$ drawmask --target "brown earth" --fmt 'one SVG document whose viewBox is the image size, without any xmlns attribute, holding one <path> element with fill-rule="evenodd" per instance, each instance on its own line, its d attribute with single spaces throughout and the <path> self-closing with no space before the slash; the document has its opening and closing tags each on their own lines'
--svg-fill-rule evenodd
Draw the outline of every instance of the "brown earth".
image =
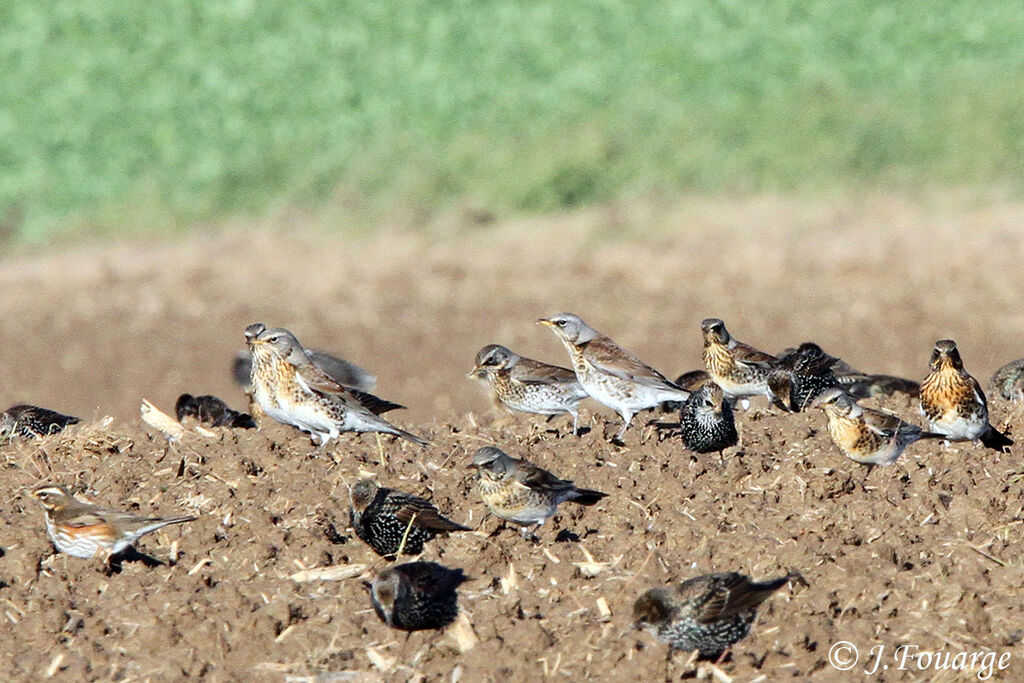
<svg viewBox="0 0 1024 683">
<path fill-rule="evenodd" d="M 860 369 L 922 378 L 935 339 L 957 338 L 968 368 L 984 383 L 1000 364 L 1024 355 L 1024 205 L 953 195 L 906 199 L 870 195 L 809 203 L 775 197 L 602 207 L 569 215 L 479 226 L 456 218 L 435 221 L 427 238 L 401 230 L 354 238 L 304 229 L 302 217 L 160 242 L 71 246 L 54 252 L 15 251 L 0 264 L 4 341 L 0 349 L 0 404 L 28 401 L 82 416 L 87 423 L 39 442 L 4 447 L 6 501 L 0 523 L 0 619 L 4 624 L 0 668 L 8 680 L 275 680 L 656 680 L 694 675 L 682 653 L 666 666 L 664 645 L 630 627 L 631 603 L 645 588 L 712 571 L 740 570 L 760 579 L 796 568 L 807 581 L 782 590 L 763 607 L 752 632 L 720 667 L 736 680 L 969 680 L 975 674 L 896 669 L 893 651 L 903 643 L 925 650 L 1010 653 L 1010 664 L 995 680 L 1024 680 L 1021 537 L 1024 514 L 1024 446 L 1003 455 L 968 444 L 917 443 L 897 464 L 871 471 L 844 459 L 827 438 L 822 414 L 783 415 L 760 404 L 739 417 L 743 444 L 719 456 L 692 456 L 675 440 L 661 441 L 638 421 L 620 448 L 602 438 L 618 419 L 594 404 L 584 414 L 596 427 L 583 437 L 566 436 L 567 421 L 520 416 L 497 423 L 483 390 L 464 377 L 479 346 L 497 341 L 534 357 L 564 364 L 564 351 L 549 331 L 532 324 L 538 316 L 571 309 L 669 375 L 700 365 L 700 319 L 721 316 L 736 336 L 771 352 L 811 338 Z M 172 447 L 138 419 L 143 397 L 170 411 L 179 392 L 214 393 L 240 409 L 245 401 L 228 374 L 245 325 L 257 321 L 288 327 L 308 346 L 332 349 L 376 372 L 378 394 L 410 406 L 391 415 L 397 423 L 434 440 L 427 450 L 383 438 L 383 459 L 372 436 L 345 436 L 329 453 L 316 453 L 305 436 L 278 424 L 206 438 L 194 433 Z M 347 530 L 347 489 L 362 469 L 387 484 L 430 496 L 444 512 L 477 530 L 434 542 L 424 556 L 467 571 L 459 602 L 480 642 L 463 653 L 450 633 L 394 633 L 377 620 L 359 580 L 297 582 L 288 577 L 301 569 L 349 563 L 386 566 Z M 42 511 L 26 490 L 43 481 L 63 482 L 100 503 L 157 515 L 196 514 L 199 520 L 146 537 L 139 549 L 165 562 L 176 545 L 178 561 L 155 567 L 127 561 L 119 574 L 105 574 L 100 562 L 50 555 Z M 595 508 L 564 507 L 533 544 L 485 513 L 464 467 L 477 447 L 490 443 L 611 495 Z M 828 664 L 829 649 L 840 640 L 860 647 L 862 662 L 845 675 Z M 1022 437 L 1022 410 L 993 401 L 993 422 Z M 875 645 L 884 645 L 885 674 L 863 674 Z M 919 421 L 910 402 L 890 399 L 887 406 Z M 588 579 L 578 566 L 591 555 L 601 570 Z"/>
</svg>

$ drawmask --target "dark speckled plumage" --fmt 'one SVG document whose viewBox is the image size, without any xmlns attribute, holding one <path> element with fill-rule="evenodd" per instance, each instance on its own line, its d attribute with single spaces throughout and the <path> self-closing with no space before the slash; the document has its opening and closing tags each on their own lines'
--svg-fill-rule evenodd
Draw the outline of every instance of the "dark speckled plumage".
<svg viewBox="0 0 1024 683">
<path fill-rule="evenodd" d="M 456 531 L 466 531 L 468 528 L 442 516 L 432 503 L 422 498 L 399 491 L 378 486 L 369 480 L 362 480 L 352 488 L 350 513 L 351 524 L 357 536 L 381 556 L 392 557 L 398 553 L 403 536 L 408 532 L 402 552 L 407 555 L 415 555 L 422 552 L 424 543 L 433 539 L 436 535 Z"/>
<path fill-rule="evenodd" d="M 816 397 L 831 388 L 840 388 L 856 400 L 899 392 L 916 397 L 920 388 L 916 381 L 888 375 L 863 373 L 836 357 L 829 355 L 813 342 L 805 342 L 797 348 L 787 348 L 777 355 L 777 363 L 768 380 L 773 403 L 782 409 L 792 412 L 799 412 L 809 407 Z"/>
<path fill-rule="evenodd" d="M 711 658 L 723 652 L 748 634 L 759 605 L 797 575 L 792 574 L 762 583 L 753 582 L 748 576 L 733 572 L 698 576 L 674 586 L 654 588 L 644 593 L 634 604 L 634 619 L 636 626 L 645 628 L 675 649 L 686 651 L 699 650 L 702 657 Z"/>
<path fill-rule="evenodd" d="M 369 586 L 372 605 L 380 620 L 393 628 L 409 631 L 442 628 L 453 622 L 458 613 L 457 588 L 466 578 L 461 569 L 451 569 L 432 562 L 414 562 L 395 566 L 382 571 Z"/>
<path fill-rule="evenodd" d="M 48 409 L 26 404 L 21 404 L 10 407 L 0 415 L 0 440 L 16 437 L 29 438 L 35 438 L 59 432 L 68 426 L 80 422 L 79 418 L 62 414 Z"/>
<path fill-rule="evenodd" d="M 680 423 L 682 436 L 687 448 L 698 453 L 719 452 L 736 444 L 738 440 L 731 404 L 724 398 L 724 393 L 718 385 L 709 381 L 695 391 L 684 404 L 680 414 Z"/>
<path fill-rule="evenodd" d="M 777 362 L 767 379 L 774 405 L 791 412 L 800 412 L 810 405 L 814 398 L 827 389 L 840 387 L 840 383 L 831 368 L 840 360 L 825 353 L 817 344 L 806 342 L 796 349 L 787 349 L 777 356 Z"/>
<path fill-rule="evenodd" d="M 1010 401 L 1024 401 L 1024 359 L 1018 359 L 1007 364 L 998 369 L 991 379 L 988 391 L 991 396 Z"/>
<path fill-rule="evenodd" d="M 247 429 L 256 428 L 256 424 L 251 415 L 233 410 L 217 397 L 210 395 L 194 396 L 190 394 L 181 394 L 176 403 L 176 414 L 179 422 L 190 416 L 203 425 L 217 427 L 242 428 Z"/>
</svg>

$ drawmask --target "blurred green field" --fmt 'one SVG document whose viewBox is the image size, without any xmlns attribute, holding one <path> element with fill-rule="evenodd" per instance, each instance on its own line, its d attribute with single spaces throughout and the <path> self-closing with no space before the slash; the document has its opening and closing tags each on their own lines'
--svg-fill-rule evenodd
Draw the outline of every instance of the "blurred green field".
<svg viewBox="0 0 1024 683">
<path fill-rule="evenodd" d="M 679 192 L 820 191 L 869 185 L 1022 188 L 1024 147 L 1024 13 L 1016 3 L 979 1 L 856 2 L 844 0 L 636 2 L 626 0 L 341 2 L 328 0 L 143 3 L 110 0 L 38 1 L 0 4 L 0 229 L 16 238 L 37 239 L 68 231 L 158 230 L 297 207 L 335 206 L 338 214 L 369 221 L 403 206 L 430 213 L 462 202 L 500 213 L 545 211 L 614 198 Z"/>
</svg>

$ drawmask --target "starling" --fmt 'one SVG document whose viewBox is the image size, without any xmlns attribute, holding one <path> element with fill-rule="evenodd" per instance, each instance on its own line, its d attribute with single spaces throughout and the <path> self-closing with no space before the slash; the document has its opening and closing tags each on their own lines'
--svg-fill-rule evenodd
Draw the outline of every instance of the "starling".
<svg viewBox="0 0 1024 683">
<path fill-rule="evenodd" d="M 619 413 L 624 423 L 615 438 L 621 441 L 635 414 L 639 411 L 657 406 L 665 401 L 684 400 L 689 397 L 689 392 L 678 386 L 619 346 L 611 339 L 593 329 L 577 316 L 568 312 L 536 321 L 553 330 L 566 347 L 579 382 L 591 397 Z"/>
<path fill-rule="evenodd" d="M 181 394 L 176 403 L 176 413 L 179 423 L 189 416 L 205 426 L 251 429 L 257 426 L 252 416 L 246 413 L 241 413 L 230 408 L 220 399 L 211 395 L 192 396 L 191 394 Z"/>
<path fill-rule="evenodd" d="M 79 423 L 79 418 L 62 414 L 45 408 L 25 404 L 21 404 L 10 407 L 0 415 L 0 441 L 17 437 L 31 439 L 58 433 L 68 426 Z"/>
<path fill-rule="evenodd" d="M 304 349 L 305 353 L 316 366 L 339 384 L 349 389 L 364 392 L 369 392 L 373 390 L 376 384 L 376 377 L 360 367 L 350 362 L 324 351 L 313 349 Z M 234 358 L 232 366 L 232 376 L 234 380 L 247 394 L 251 392 L 251 375 L 252 361 L 251 354 L 247 350 L 238 352 Z"/>
<path fill-rule="evenodd" d="M 701 327 L 704 340 L 703 359 L 707 370 L 712 379 L 723 389 L 727 398 L 732 399 L 761 395 L 771 398 L 768 382 L 768 377 L 778 360 L 769 354 L 737 341 L 731 336 L 722 320 L 715 318 L 702 320 Z"/>
<path fill-rule="evenodd" d="M 920 397 L 921 410 L 928 420 L 930 429 L 944 435 L 946 439 L 953 441 L 967 441 L 980 440 L 983 445 L 994 450 L 1003 451 L 1013 444 L 1012 440 L 991 426 L 988 419 L 987 400 L 978 382 L 965 369 L 955 342 L 951 340 L 938 340 L 935 345 L 930 361 L 931 373 L 921 382 Z"/>
<path fill-rule="evenodd" d="M 748 634 L 758 606 L 797 575 L 791 574 L 762 583 L 753 582 L 749 577 L 735 572 L 700 575 L 675 586 L 653 588 L 647 591 L 635 602 L 633 609 L 635 625 L 646 629 L 672 648 L 690 652 L 698 650 L 702 658 L 713 658 L 717 655 L 724 655 L 725 651 Z"/>
<path fill-rule="evenodd" d="M 768 380 L 773 402 L 779 407 L 790 412 L 799 412 L 808 406 L 818 394 L 829 388 L 840 387 L 855 400 L 901 392 L 911 396 L 918 396 L 919 383 L 903 378 L 881 374 L 868 374 L 856 370 L 840 359 L 829 355 L 813 342 L 805 342 L 797 348 L 787 348 L 777 355 L 777 363 Z"/>
<path fill-rule="evenodd" d="M 840 383 L 831 368 L 840 360 L 825 353 L 817 344 L 806 342 L 796 349 L 787 349 L 780 354 L 768 376 L 768 383 L 773 403 L 784 410 L 798 413 L 811 404 L 814 398 L 827 389 L 839 387 Z"/>
<path fill-rule="evenodd" d="M 467 579 L 461 569 L 451 569 L 432 562 L 413 562 L 390 567 L 381 572 L 368 585 L 373 607 L 380 620 L 392 628 L 409 631 L 443 628 L 453 622 L 458 613 L 457 587 Z"/>
<path fill-rule="evenodd" d="M 361 480 L 353 486 L 351 493 L 350 519 L 356 535 L 381 556 L 392 557 L 398 554 L 401 547 L 403 555 L 416 555 L 422 552 L 424 543 L 431 540 L 438 534 L 443 534 L 453 531 L 468 531 L 468 528 L 442 516 L 432 503 L 422 498 L 399 491 L 378 486 L 370 480 Z"/>
<path fill-rule="evenodd" d="M 425 448 L 428 442 L 420 437 L 400 429 L 378 416 L 381 407 L 364 404 L 357 395 L 332 379 L 310 361 L 297 339 L 288 331 L 282 328 L 268 328 L 260 322 L 246 328 L 245 336 L 253 357 L 252 377 L 253 399 L 267 416 L 309 433 L 318 445 L 323 446 L 343 432 L 379 432 L 399 436 Z"/>
<path fill-rule="evenodd" d="M 484 376 L 495 398 L 510 409 L 528 413 L 547 415 L 570 414 L 573 418 L 573 432 L 577 433 L 579 416 L 578 405 L 588 395 L 572 370 L 522 357 L 503 346 L 493 344 L 484 347 L 477 353 L 475 366 L 468 376 L 475 377 Z"/>
<path fill-rule="evenodd" d="M 722 389 L 713 382 L 708 382 L 694 392 L 682 407 L 680 417 L 682 436 L 687 448 L 698 453 L 719 452 L 738 443 L 738 437 L 731 406 L 725 398 Z"/>
<path fill-rule="evenodd" d="M 896 416 L 859 405 L 840 388 L 831 388 L 816 396 L 813 405 L 823 408 L 829 421 L 829 433 L 833 441 L 848 458 L 858 463 L 870 465 L 888 465 L 896 461 L 908 445 L 923 439 L 944 439 L 944 435 L 926 431 L 915 425 L 903 421 Z"/>
<path fill-rule="evenodd" d="M 483 447 L 476 452 L 469 467 L 476 468 L 478 487 L 483 501 L 490 511 L 500 518 L 521 525 L 525 530 L 530 524 L 540 526 L 550 517 L 554 515 L 559 504 L 568 501 L 590 506 L 608 495 L 595 490 L 577 488 L 572 481 L 560 479 L 549 472 L 523 459 L 513 459 L 496 447 Z"/>
<path fill-rule="evenodd" d="M 1024 358 L 1010 362 L 998 369 L 991 379 L 989 386 L 989 392 L 994 396 L 1009 401 L 1024 401 Z"/>
</svg>

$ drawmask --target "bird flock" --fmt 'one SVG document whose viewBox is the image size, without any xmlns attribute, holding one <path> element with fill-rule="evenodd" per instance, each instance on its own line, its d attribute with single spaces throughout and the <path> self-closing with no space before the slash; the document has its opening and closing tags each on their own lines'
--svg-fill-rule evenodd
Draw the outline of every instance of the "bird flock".
<svg viewBox="0 0 1024 683">
<path fill-rule="evenodd" d="M 497 343 L 482 347 L 468 376 L 485 383 L 494 401 L 509 410 L 546 416 L 570 415 L 573 435 L 580 434 L 579 404 L 589 397 L 618 413 L 622 422 L 611 442 L 620 444 L 637 415 L 646 410 L 678 411 L 679 420 L 657 425 L 669 431 L 658 438 L 681 438 L 688 449 L 700 453 L 723 452 L 739 442 L 733 407 L 748 408 L 751 397 L 763 396 L 784 413 L 817 408 L 824 412 L 831 441 L 851 460 L 869 466 L 892 464 L 910 446 L 920 440 L 969 441 L 1004 452 L 1014 441 L 989 423 L 987 399 L 978 382 L 966 371 L 955 342 L 941 339 L 934 345 L 927 376 L 921 381 L 859 372 L 810 341 L 773 355 L 736 340 L 717 317 L 701 321 L 704 367 L 670 380 L 572 313 L 562 313 L 536 321 L 554 332 L 569 356 L 569 368 L 528 359 Z M 247 350 L 234 358 L 234 377 L 250 396 L 250 413 L 234 411 L 215 396 L 182 394 L 176 405 L 178 421 L 190 418 L 207 427 L 250 430 L 268 418 L 304 431 L 321 450 L 347 432 L 388 434 L 425 448 L 429 441 L 392 423 L 382 415 L 403 406 L 371 394 L 376 379 L 364 369 L 321 350 L 305 349 L 291 331 L 255 323 L 243 331 Z M 634 626 L 644 627 L 675 650 L 695 651 L 703 658 L 725 657 L 730 647 L 748 633 L 759 605 L 800 574 L 794 572 L 761 582 L 735 572 L 705 574 L 671 586 L 657 586 L 644 592 L 634 603 Z M 579 486 L 493 445 L 477 449 L 467 467 L 474 470 L 479 497 L 490 513 L 538 543 L 537 532 L 563 503 L 597 506 L 608 494 Z M 46 531 L 56 550 L 76 558 L 100 558 L 110 564 L 146 534 L 196 517 L 147 518 L 81 501 L 60 484 L 46 482 L 31 491 L 44 510 Z M 418 557 L 435 537 L 471 529 L 444 516 L 429 500 L 364 479 L 351 486 L 349 511 L 352 530 L 373 552 L 391 562 L 403 555 Z M 390 566 L 365 583 L 373 610 L 387 626 L 406 631 L 443 628 L 458 614 L 458 586 L 468 579 L 461 570 L 419 560 Z M 0 441 L 46 436 L 79 422 L 77 418 L 29 405 L 17 405 L 0 414 Z M 866 398 L 897 392 L 917 398 L 926 427 L 859 403 Z M 990 392 L 1004 400 L 1024 401 L 1024 362 L 1021 358 L 997 370 L 990 383 Z"/>
</svg>

